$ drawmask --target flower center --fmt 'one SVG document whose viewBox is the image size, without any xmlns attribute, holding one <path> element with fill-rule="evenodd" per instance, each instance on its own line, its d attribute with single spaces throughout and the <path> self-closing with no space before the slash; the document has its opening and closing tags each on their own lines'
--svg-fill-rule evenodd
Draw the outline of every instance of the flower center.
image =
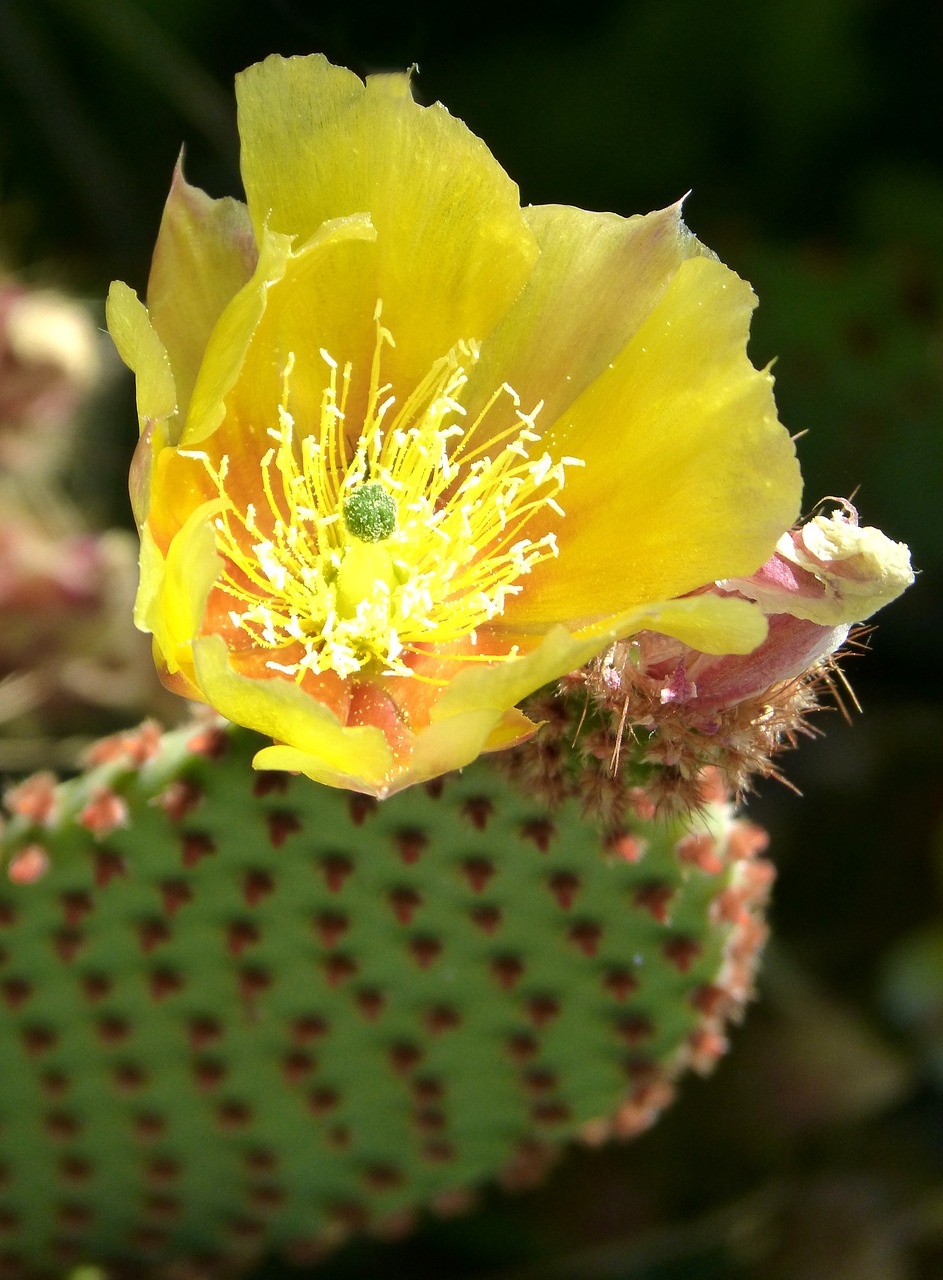
<svg viewBox="0 0 943 1280">
<path fill-rule="evenodd" d="M 396 501 L 379 482 L 370 481 L 363 484 L 344 502 L 343 509 L 344 522 L 350 535 L 365 542 L 378 542 L 389 538 L 396 528 L 397 518 L 397 508 Z"/>
<path fill-rule="evenodd" d="M 406 659 L 428 647 L 467 638 L 476 643 L 476 627 L 503 614 L 506 598 L 523 590 L 520 581 L 536 564 L 557 554 L 555 534 L 526 535 L 529 523 L 545 528 L 547 511 L 564 515 L 555 498 L 564 484 L 564 466 L 583 464 L 569 457 L 556 462 L 545 452 L 532 459 L 531 448 L 541 440 L 533 428 L 540 406 L 525 414 L 516 393 L 505 384 L 493 394 L 477 419 L 467 424 L 461 397 L 479 348 L 464 341 L 433 366 L 417 388 L 400 405 L 380 381 L 380 357 L 392 338 L 378 323 L 378 334 L 364 423 L 351 455 L 343 427 L 352 366 L 343 369 L 322 349 L 329 373 L 315 429 L 300 435 L 288 406 L 294 354 L 287 360 L 277 426 L 267 431 L 274 444 L 261 459 L 260 502 L 240 511 L 225 490 L 231 462 L 224 454 L 217 471 L 204 453 L 196 452 L 213 479 L 224 508 L 215 521 L 217 549 L 226 565 L 217 585 L 234 603 L 228 617 L 261 648 L 273 651 L 267 667 L 301 680 L 305 673 L 332 670 L 344 678 L 366 668 L 396 675 L 414 675 Z M 503 407 L 511 425 L 490 424 Z M 486 419 L 490 420 L 485 444 L 476 443 Z"/>
</svg>

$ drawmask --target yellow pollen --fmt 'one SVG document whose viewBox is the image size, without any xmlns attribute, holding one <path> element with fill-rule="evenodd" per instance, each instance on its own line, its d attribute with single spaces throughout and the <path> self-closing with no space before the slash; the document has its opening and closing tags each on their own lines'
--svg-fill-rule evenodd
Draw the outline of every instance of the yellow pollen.
<svg viewBox="0 0 943 1280">
<path fill-rule="evenodd" d="M 508 597 L 523 590 L 521 581 L 537 563 L 558 554 L 552 531 L 532 540 L 525 530 L 539 510 L 564 515 L 556 499 L 564 483 L 564 465 L 583 465 L 576 459 L 554 460 L 545 452 L 530 456 L 541 440 L 533 426 L 541 405 L 524 414 L 517 394 L 505 384 L 495 392 L 474 422 L 466 424 L 462 395 L 479 348 L 463 341 L 437 363 L 401 405 L 380 382 L 380 357 L 392 336 L 378 324 L 378 335 L 364 425 L 350 457 L 343 427 L 352 366 L 343 369 L 322 349 L 329 373 L 315 430 L 300 432 L 288 407 L 294 354 L 287 359 L 277 425 L 267 431 L 273 443 L 262 459 L 258 504 L 239 511 L 225 490 L 231 463 L 224 455 L 217 471 L 203 452 L 189 454 L 203 461 L 224 505 L 215 522 L 217 548 L 226 565 L 217 585 L 233 600 L 229 619 L 261 648 L 273 651 L 268 667 L 301 680 L 306 672 L 334 671 L 344 678 L 367 668 L 389 674 L 413 675 L 405 659 L 420 646 L 441 645 L 476 635 L 476 627 L 502 615 Z M 379 537 L 364 533 L 361 509 L 366 493 L 383 513 Z M 512 424 L 485 434 L 481 426 L 503 408 Z"/>
</svg>

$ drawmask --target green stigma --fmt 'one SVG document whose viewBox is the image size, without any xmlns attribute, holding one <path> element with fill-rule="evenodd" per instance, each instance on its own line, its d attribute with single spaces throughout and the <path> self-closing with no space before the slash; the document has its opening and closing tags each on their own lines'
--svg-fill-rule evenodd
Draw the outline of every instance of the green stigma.
<svg viewBox="0 0 943 1280">
<path fill-rule="evenodd" d="M 343 516 L 348 531 L 354 537 L 368 543 L 380 542 L 388 538 L 395 531 L 397 518 L 397 506 L 395 500 L 379 482 L 370 481 L 360 485 L 343 504 Z"/>
</svg>

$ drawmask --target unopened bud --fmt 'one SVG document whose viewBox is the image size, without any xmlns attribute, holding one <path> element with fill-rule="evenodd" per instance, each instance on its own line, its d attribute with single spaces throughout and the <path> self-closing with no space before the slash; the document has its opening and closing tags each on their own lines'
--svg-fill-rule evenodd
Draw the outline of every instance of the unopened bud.
<svg viewBox="0 0 943 1280">
<path fill-rule="evenodd" d="M 898 596 L 915 581 L 908 547 L 887 537 L 877 528 L 859 525 L 856 510 L 848 503 L 844 511 L 818 516 L 781 536 L 773 557 L 752 577 L 718 583 L 723 590 L 733 591 L 759 603 L 768 615 L 784 613 L 828 628 L 864 621 Z"/>
<path fill-rule="evenodd" d="M 647 756 L 691 773 L 695 766 L 715 765 L 736 790 L 747 785 L 751 775 L 771 772 L 773 757 L 803 729 L 806 715 L 816 707 L 818 686 L 828 685 L 834 655 L 847 638 L 851 627 L 900 595 L 914 580 L 909 550 L 872 527 L 860 527 L 855 509 L 847 502 L 839 513 L 819 516 L 782 536 L 769 560 L 749 578 L 723 580 L 702 589 L 724 596 L 736 595 L 759 604 L 768 619 L 767 639 L 750 653 L 721 655 L 700 652 L 671 637 L 645 631 L 617 644 L 587 669 L 586 681 L 591 692 L 623 724 L 643 725 L 651 732 Z"/>
</svg>

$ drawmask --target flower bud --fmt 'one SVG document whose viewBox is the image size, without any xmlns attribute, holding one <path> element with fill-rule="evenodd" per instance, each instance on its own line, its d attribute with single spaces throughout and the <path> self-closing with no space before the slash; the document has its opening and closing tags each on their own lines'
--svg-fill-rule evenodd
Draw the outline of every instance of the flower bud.
<svg viewBox="0 0 943 1280">
<path fill-rule="evenodd" d="M 915 579 L 907 546 L 893 541 L 875 527 L 858 525 L 857 510 L 848 502 L 843 509 L 830 515 L 820 515 L 782 535 L 772 558 L 752 577 L 717 584 L 759 603 L 767 614 L 785 613 L 827 627 L 863 621 L 899 596 Z"/>
<path fill-rule="evenodd" d="M 743 598 L 762 607 L 769 627 L 764 641 L 747 654 L 708 654 L 668 636 L 645 631 L 617 644 L 587 670 L 585 679 L 595 697 L 625 724 L 650 729 L 649 756 L 678 766 L 683 775 L 711 763 L 721 768 L 730 784 L 743 789 L 751 773 L 772 773 L 771 757 L 805 728 L 805 717 L 815 708 L 818 686 L 828 682 L 834 655 L 845 642 L 854 623 L 861 622 L 902 593 L 914 580 L 909 550 L 872 527 L 861 527 L 850 502 L 839 512 L 814 518 L 782 535 L 772 556 L 750 577 L 718 581 L 696 594 Z"/>
</svg>

